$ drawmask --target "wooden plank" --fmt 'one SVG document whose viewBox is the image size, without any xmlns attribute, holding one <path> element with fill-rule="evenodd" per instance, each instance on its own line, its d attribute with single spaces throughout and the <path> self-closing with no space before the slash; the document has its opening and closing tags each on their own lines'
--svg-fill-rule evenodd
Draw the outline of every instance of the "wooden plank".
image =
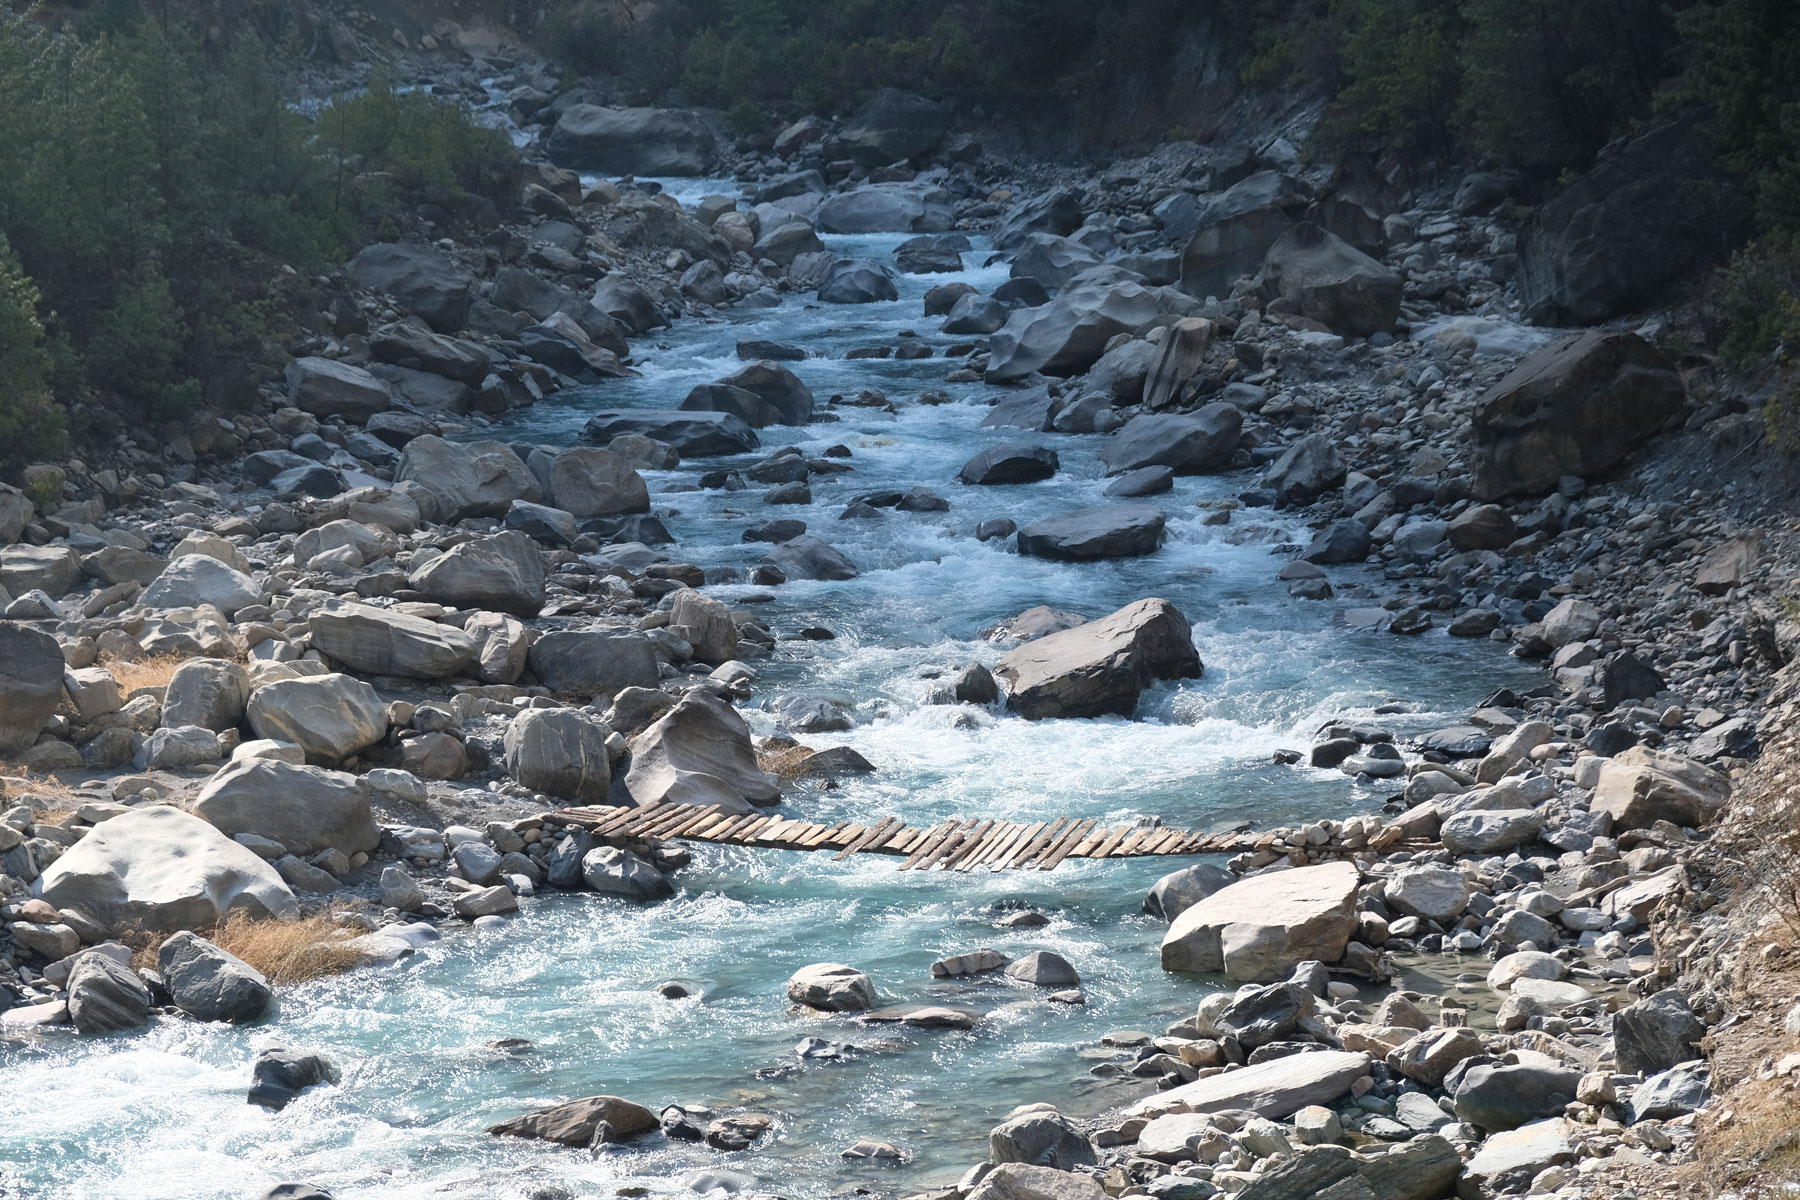
<svg viewBox="0 0 1800 1200">
<path fill-rule="evenodd" d="M 1183 840 L 1186 835 L 1186 831 L 1178 829 L 1165 829 L 1160 837 L 1154 838 L 1147 848 L 1147 852 L 1152 855 L 1165 855 Z"/>
<path fill-rule="evenodd" d="M 979 823 L 979 818 L 970 818 L 962 822 L 934 849 L 927 852 L 915 870 L 929 870 L 946 862 L 951 854 L 966 842 L 974 829 Z"/>
<path fill-rule="evenodd" d="M 964 825 L 961 820 L 951 820 L 934 829 L 917 850 L 901 865 L 901 870 L 912 870 L 923 869 L 950 838 Z"/>
<path fill-rule="evenodd" d="M 1072 832 L 1061 840 L 1060 845 L 1047 850 L 1039 869 L 1046 871 L 1052 870 L 1068 857 L 1075 847 L 1085 840 L 1098 823 L 1097 819 L 1089 818 L 1080 822 Z"/>
<path fill-rule="evenodd" d="M 662 839 L 668 831 L 684 828 L 692 821 L 697 811 L 691 806 L 676 806 L 686 808 L 686 812 L 678 811 L 667 815 L 663 820 L 648 823 L 640 837 Z"/>
<path fill-rule="evenodd" d="M 1083 837 L 1077 845 L 1071 848 L 1069 857 L 1088 857 L 1094 849 L 1105 840 L 1108 831 L 1096 823 L 1093 831 Z"/>
<path fill-rule="evenodd" d="M 781 846 L 783 831 L 790 825 L 795 823 L 793 818 L 777 816 L 759 830 L 755 837 L 755 844 L 767 848 L 777 848 Z"/>
<path fill-rule="evenodd" d="M 997 823 L 994 819 L 983 819 L 964 838 L 957 848 L 955 853 L 944 857 L 941 864 L 944 870 L 954 869 L 964 861 L 973 857 L 980 851 L 985 841 Z"/>
<path fill-rule="evenodd" d="M 892 855 L 907 856 L 920 844 L 922 830 L 908 826 L 903 826 L 890 838 L 886 838 L 872 847 L 872 850 Z"/>
<path fill-rule="evenodd" d="M 1020 840 L 1016 848 L 1010 856 L 997 865 L 995 869 L 1012 869 L 1018 867 L 1027 855 L 1032 852 L 1042 841 L 1052 835 L 1062 822 L 1064 818 L 1058 818 L 1053 821 L 1035 823 Z"/>
<path fill-rule="evenodd" d="M 900 846 L 913 838 L 914 830 L 901 820 L 899 824 L 877 837 L 872 838 L 864 848 L 864 852 L 894 854 L 900 853 Z"/>
<path fill-rule="evenodd" d="M 1011 847 L 1015 845 L 1028 827 L 1025 823 L 1007 823 L 1001 827 L 991 839 L 988 848 L 971 863 L 968 867 L 983 866 L 991 868 L 1006 855 Z"/>
<path fill-rule="evenodd" d="M 650 808 L 635 808 L 627 807 L 619 810 L 608 820 L 591 828 L 590 832 L 597 838 L 601 838 L 615 836 L 616 831 L 635 820 L 642 819 L 646 813 L 657 811 L 658 805 Z"/>
<path fill-rule="evenodd" d="M 1131 826 L 1127 825 L 1110 831 L 1091 857 L 1098 858 L 1110 857 L 1115 849 L 1131 831 Z"/>
<path fill-rule="evenodd" d="M 1052 821 L 1042 834 L 1033 839 L 1013 860 L 1012 865 L 1016 867 L 1027 868 L 1037 860 L 1077 823 L 1073 818 L 1059 818 Z"/>
<path fill-rule="evenodd" d="M 853 840 L 836 856 L 838 860 L 843 860 L 853 854 L 866 850 L 895 831 L 893 826 L 904 824 L 897 816 L 889 815 L 870 827 L 859 837 Z"/>
<path fill-rule="evenodd" d="M 835 848 L 841 851 L 846 849 L 868 832 L 868 827 L 860 823 L 847 823 L 842 832 L 842 839 L 838 846 L 825 848 Z"/>
<path fill-rule="evenodd" d="M 707 839 L 717 844 L 732 844 L 735 840 L 737 832 L 758 819 L 756 814 L 737 814 L 707 831 Z"/>
<path fill-rule="evenodd" d="M 944 837 L 956 823 L 951 821 L 922 830 L 919 838 L 909 844 L 910 853 L 907 859 L 900 866 L 900 870 L 911 870 L 926 850 Z"/>
<path fill-rule="evenodd" d="M 809 850 L 817 850 L 831 840 L 834 835 L 840 834 L 849 826 L 850 822 L 841 822 L 823 827 L 818 834 L 807 839 L 804 847 Z"/>
<path fill-rule="evenodd" d="M 990 858 L 1014 828 L 1012 823 L 997 819 L 983 839 L 979 848 L 975 853 L 960 858 L 955 865 L 956 870 L 966 873 Z"/>
<path fill-rule="evenodd" d="M 715 804 L 707 806 L 689 820 L 682 821 L 664 830 L 660 836 L 669 839 L 677 839 L 691 835 L 693 831 L 704 825 L 713 823 L 720 815 L 719 806 Z"/>
</svg>

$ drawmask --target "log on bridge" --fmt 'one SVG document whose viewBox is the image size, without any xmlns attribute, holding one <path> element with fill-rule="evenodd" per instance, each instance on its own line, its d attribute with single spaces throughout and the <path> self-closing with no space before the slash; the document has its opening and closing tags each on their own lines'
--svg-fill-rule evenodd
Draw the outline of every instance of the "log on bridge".
<svg viewBox="0 0 1800 1200">
<path fill-rule="evenodd" d="M 1184 856 L 1269 851 L 1285 855 L 1299 850 L 1316 857 L 1374 851 L 1426 848 L 1428 844 L 1403 841 L 1400 827 L 1381 828 L 1373 817 L 1334 824 L 1322 842 L 1314 831 L 1289 829 L 1205 833 L 1152 824 L 1103 825 L 1098 818 L 1064 817 L 1028 823 L 966 816 L 921 829 L 891 815 L 868 824 L 851 821 L 823 824 L 772 812 L 733 814 L 716 807 L 669 804 L 644 808 L 582 807 L 545 813 L 546 825 L 582 827 L 602 842 L 673 840 L 800 851 L 831 851 L 835 861 L 859 854 L 878 854 L 901 858 L 901 870 L 1053 869 L 1065 860 Z"/>
</svg>

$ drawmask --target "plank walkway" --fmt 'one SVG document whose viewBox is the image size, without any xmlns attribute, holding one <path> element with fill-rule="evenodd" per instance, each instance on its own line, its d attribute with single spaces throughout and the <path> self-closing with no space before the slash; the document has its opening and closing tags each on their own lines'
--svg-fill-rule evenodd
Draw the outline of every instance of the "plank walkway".
<svg viewBox="0 0 1800 1200">
<path fill-rule="evenodd" d="M 601 841 L 644 839 L 694 841 L 716 844 L 805 851 L 833 851 L 835 861 L 857 854 L 879 854 L 901 858 L 900 870 L 1053 869 L 1069 858 L 1097 859 L 1227 854 L 1272 849 L 1281 851 L 1306 845 L 1299 830 L 1205 833 L 1151 825 L 1101 826 L 1096 819 L 1063 817 L 1028 824 L 978 818 L 959 818 L 925 828 L 911 827 L 895 816 L 884 817 L 870 825 L 849 821 L 828 825 L 770 812 L 736 815 L 722 812 L 718 806 L 663 805 L 644 808 L 582 807 L 546 813 L 546 824 L 583 827 Z M 1393 827 L 1354 849 L 1333 843 L 1304 848 L 1329 854 L 1351 854 L 1363 849 L 1387 850 L 1416 847 L 1398 840 L 1399 829 Z"/>
</svg>

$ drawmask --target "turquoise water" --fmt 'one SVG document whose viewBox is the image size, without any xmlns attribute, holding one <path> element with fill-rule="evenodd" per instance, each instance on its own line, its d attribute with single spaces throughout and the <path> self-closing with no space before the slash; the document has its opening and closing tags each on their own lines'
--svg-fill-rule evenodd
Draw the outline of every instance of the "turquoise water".
<svg viewBox="0 0 1800 1200">
<path fill-rule="evenodd" d="M 985 1154 L 985 1132 L 1014 1105 L 1042 1100 L 1094 1113 L 1147 1089 L 1090 1077 L 1088 1050 L 1113 1028 L 1162 1029 L 1214 985 L 1159 970 L 1161 925 L 1138 912 L 1143 892 L 1173 861 L 1066 862 L 1056 872 L 898 874 L 894 860 L 701 847 L 674 900 L 643 908 L 586 895 L 535 898 L 499 931 L 452 930 L 438 946 L 401 964 L 290 989 L 267 1024 L 243 1030 L 162 1022 L 140 1035 L 0 1047 L 1 1196 L 199 1200 L 246 1196 L 279 1179 L 309 1179 L 345 1198 L 524 1197 L 556 1184 L 579 1196 L 611 1196 L 624 1186 L 688 1195 L 687 1172 L 724 1167 L 754 1175 L 752 1190 L 819 1198 L 855 1185 L 898 1195 L 951 1179 Z M 784 809 L 812 819 L 1099 816 L 1116 825 L 1150 814 L 1190 828 L 1247 818 L 1262 826 L 1371 811 L 1383 798 L 1335 773 L 1270 765 L 1274 748 L 1305 745 L 1318 725 L 1403 698 L 1417 711 L 1381 720 L 1404 732 L 1449 723 L 1495 687 L 1536 678 L 1488 643 L 1349 632 L 1338 614 L 1359 601 L 1295 602 L 1273 577 L 1305 530 L 1267 509 L 1205 527 L 1195 501 L 1233 495 L 1251 482 L 1240 475 L 1182 479 L 1157 502 L 1170 514 L 1169 545 L 1146 560 L 1074 565 L 1017 557 L 1008 542 L 976 543 L 973 526 L 992 515 L 1025 520 L 1101 501 L 1100 437 L 977 429 L 992 388 L 943 384 L 947 361 L 847 360 L 843 352 L 912 330 L 940 349 L 952 341 L 919 313 L 924 290 L 947 277 L 901 277 L 900 301 L 845 309 L 800 298 L 726 320 L 688 321 L 632 348 L 645 377 L 557 395 L 494 431 L 512 441 L 570 442 L 596 407 L 675 406 L 692 386 L 736 370 L 735 341 L 761 337 L 805 346 L 822 356 L 792 365 L 819 398 L 877 386 L 900 406 L 898 415 L 844 407 L 840 423 L 761 431 L 765 448 L 849 446 L 855 474 L 813 480 L 814 505 L 767 508 L 761 491 L 668 492 L 705 471 L 755 461 L 706 459 L 649 476 L 655 506 L 679 541 L 671 556 L 708 565 L 753 564 L 766 548 L 740 543 L 748 523 L 797 516 L 861 567 L 856 581 L 712 589 L 727 600 L 773 594 L 759 609 L 779 635 L 822 624 L 840 635 L 829 642 L 781 641 L 746 715 L 761 733 L 775 725 L 756 705 L 797 689 L 837 697 L 857 712 L 856 729 L 802 740 L 854 745 L 880 769 L 833 792 L 794 793 Z M 1042 602 L 1096 617 L 1149 594 L 1171 599 L 1194 624 L 1206 676 L 1148 692 L 1136 718 L 1031 723 L 967 707 L 924 704 L 935 674 L 1000 657 L 981 629 Z M 646 1103 L 756 1108 L 779 1117 L 773 1135 L 741 1154 L 647 1141 L 595 1161 L 586 1152 L 487 1138 L 484 1127 L 526 1109 L 600 1091 Z M 793 969 L 829 959 L 868 970 L 886 1001 L 968 1003 L 989 1015 L 972 1031 L 904 1030 L 789 1014 L 782 987 Z M 1052 1005 L 1023 985 L 934 983 L 929 962 L 984 945 L 1015 955 L 1052 948 L 1081 971 L 1087 1006 Z M 274 1115 L 243 1103 L 255 1049 L 276 1043 L 323 1051 L 344 1077 Z M 1058 450 L 1063 471 L 1046 483 L 976 490 L 954 482 L 957 468 L 986 444 L 1037 440 Z M 866 490 L 927 485 L 950 501 L 951 511 L 839 522 L 847 498 Z M 913 1157 L 899 1169 L 844 1165 L 838 1153 L 864 1136 L 895 1142 Z M 863 1047 L 850 1062 L 803 1065 L 793 1046 L 807 1035 Z M 901 236 L 828 238 L 840 252 L 886 258 Z M 1022 903 L 1053 917 L 1043 929 L 1000 930 L 995 919 Z M 1006 276 L 977 248 L 961 277 L 987 290 Z M 667 1002 L 653 989 L 670 978 L 688 982 L 696 997 Z M 912 402 L 932 387 L 956 401 L 938 408 Z M 491 1049 L 500 1038 L 529 1038 L 525 1054 Z M 1340 570 L 1333 583 L 1354 594 L 1357 572 Z"/>
</svg>

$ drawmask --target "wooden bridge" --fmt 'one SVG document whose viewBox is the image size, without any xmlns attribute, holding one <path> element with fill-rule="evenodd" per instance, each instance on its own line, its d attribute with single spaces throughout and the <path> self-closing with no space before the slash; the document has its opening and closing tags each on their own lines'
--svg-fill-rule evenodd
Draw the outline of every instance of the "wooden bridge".
<svg viewBox="0 0 1800 1200">
<path fill-rule="evenodd" d="M 1256 832 L 1201 833 L 1161 826 L 1102 827 L 1097 819 L 1064 817 L 1029 824 L 967 817 L 924 828 L 910 826 L 892 815 L 869 825 L 849 821 L 828 825 L 776 814 L 732 814 L 715 807 L 670 804 L 641 808 L 584 807 L 545 813 L 546 824 L 584 827 L 600 841 L 675 840 L 805 851 L 836 851 L 836 861 L 867 852 L 902 858 L 900 870 L 1053 869 L 1069 857 L 1091 859 L 1181 856 L 1268 850 L 1284 853 L 1298 849 L 1316 856 L 1339 856 L 1367 850 L 1426 848 L 1401 841 L 1399 827 L 1387 827 L 1354 847 L 1335 840 L 1310 846 L 1301 831 L 1284 829 Z"/>
</svg>

